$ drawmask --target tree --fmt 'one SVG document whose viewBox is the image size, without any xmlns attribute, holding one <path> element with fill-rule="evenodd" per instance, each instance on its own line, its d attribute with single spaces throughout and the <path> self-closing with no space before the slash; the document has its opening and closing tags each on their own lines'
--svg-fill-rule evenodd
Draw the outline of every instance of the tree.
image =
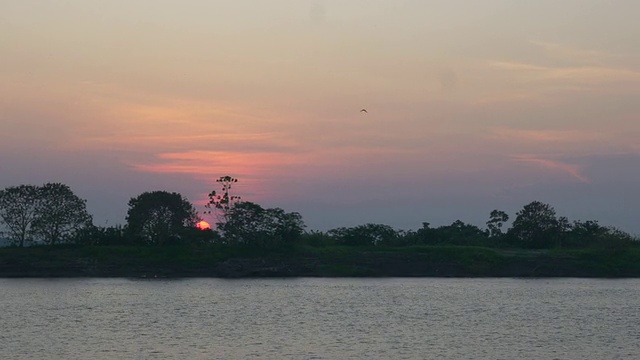
<svg viewBox="0 0 640 360">
<path fill-rule="evenodd" d="M 474 225 L 464 223 L 460 220 L 456 220 L 451 225 L 439 227 L 432 232 L 432 236 L 435 238 L 437 243 L 456 245 L 484 245 L 488 236 L 487 232 Z"/>
<path fill-rule="evenodd" d="M 412 243 L 430 245 L 466 245 L 483 246 L 488 244 L 487 238 L 489 233 L 474 225 L 465 223 L 460 220 L 456 220 L 452 224 L 441 226 L 437 228 L 432 228 L 428 222 L 423 222 L 422 227 L 410 235 L 414 239 Z"/>
<path fill-rule="evenodd" d="M 524 206 L 522 210 L 518 212 L 511 228 L 508 233 L 515 240 L 527 247 L 536 248 L 541 248 L 550 247 L 561 234 L 559 221 L 556 217 L 556 212 L 550 205 L 542 203 L 538 201 L 534 201 Z"/>
<path fill-rule="evenodd" d="M 502 227 L 505 222 L 508 221 L 509 217 L 504 211 L 497 210 L 493 210 L 490 214 L 490 218 L 486 224 L 489 231 L 489 237 L 498 237 L 502 235 Z"/>
<path fill-rule="evenodd" d="M 8 230 L 8 234 L 12 242 L 22 248 L 28 240 L 32 229 L 32 225 L 37 216 L 37 205 L 39 199 L 38 188 L 33 185 L 20 185 L 6 188 L 0 191 L 0 218 Z"/>
<path fill-rule="evenodd" d="M 220 213 L 219 220 L 225 220 L 231 209 L 235 203 L 241 201 L 241 197 L 239 196 L 229 195 L 233 184 L 237 183 L 238 179 L 228 176 L 223 176 L 216 180 L 216 182 L 222 184 L 222 193 L 218 193 L 214 190 L 209 195 L 209 202 L 204 206 L 208 209 L 208 213 L 219 211 Z"/>
<path fill-rule="evenodd" d="M 88 213 L 86 209 L 86 200 L 81 199 L 73 193 L 69 186 L 59 183 L 48 183 L 39 188 L 36 212 L 36 218 L 33 223 L 33 230 L 35 235 L 45 243 L 51 245 L 68 240 L 76 232 L 82 229 L 92 226 L 92 217 Z"/>
<path fill-rule="evenodd" d="M 304 244 L 317 247 L 323 247 L 328 246 L 335 245 L 335 238 L 330 235 L 326 232 L 314 230 L 304 233 L 301 240 Z"/>
<path fill-rule="evenodd" d="M 627 233 L 613 227 L 599 225 L 598 221 L 592 220 L 586 221 L 574 221 L 566 235 L 565 245 L 569 247 L 592 247 L 607 251 L 623 249 L 633 244 L 633 237 Z"/>
<path fill-rule="evenodd" d="M 96 226 L 88 227 L 76 233 L 73 239 L 73 243 L 80 245 L 125 245 L 130 242 L 126 235 L 127 235 L 122 225 L 116 225 L 114 226 L 104 227 Z"/>
<path fill-rule="evenodd" d="M 9 230 L 10 236 L 18 246 L 24 246 L 25 242 L 32 238 L 41 240 L 45 243 L 52 245 L 70 238 L 76 232 L 91 225 L 92 218 L 86 210 L 86 202 L 75 195 L 67 185 L 56 183 L 47 183 L 40 187 L 29 185 L 24 185 L 7 188 L 0 193 L 0 215 Z"/>
<path fill-rule="evenodd" d="M 170 240 L 179 238 L 185 228 L 193 227 L 201 220 L 192 204 L 178 193 L 171 193 L 164 191 L 155 191 L 151 192 L 145 192 L 134 198 L 131 198 L 128 204 L 129 208 L 126 219 L 127 223 L 127 232 L 136 237 L 149 244 L 161 245 L 166 243 Z"/>
<path fill-rule="evenodd" d="M 431 224 L 428 222 L 423 222 L 422 227 L 413 233 L 413 237 L 416 239 L 413 242 L 417 244 L 435 244 L 436 234 L 437 230 L 431 227 Z"/>
<path fill-rule="evenodd" d="M 336 238 L 336 242 L 340 244 L 353 246 L 380 245 L 384 245 L 395 244 L 400 236 L 399 232 L 394 229 L 390 226 L 382 224 L 374 224 L 371 223 L 349 228 L 342 227 L 336 229 L 328 230 L 330 235 Z"/>
<path fill-rule="evenodd" d="M 305 225 L 300 214 L 296 212 L 287 213 L 283 209 L 277 208 L 264 208 L 257 204 L 250 202 L 238 202 L 234 206 L 229 208 L 225 221 L 217 224 L 219 229 L 222 231 L 225 241 L 230 244 L 235 244 L 252 245 L 260 247 L 266 247 L 276 245 L 290 244 L 299 240 L 304 230 Z"/>
<path fill-rule="evenodd" d="M 561 248 L 565 239 L 569 236 L 572 226 L 567 217 L 563 216 L 557 217 L 557 233 L 555 238 L 557 247 Z"/>
</svg>

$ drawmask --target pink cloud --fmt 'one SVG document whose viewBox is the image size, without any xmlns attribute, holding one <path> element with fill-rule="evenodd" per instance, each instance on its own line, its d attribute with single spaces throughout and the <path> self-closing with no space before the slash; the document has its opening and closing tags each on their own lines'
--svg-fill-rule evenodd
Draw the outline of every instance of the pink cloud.
<svg viewBox="0 0 640 360">
<path fill-rule="evenodd" d="M 288 175 L 292 168 L 304 162 L 303 158 L 298 154 L 267 152 L 235 152 L 213 151 L 188 151 L 158 154 L 156 160 L 129 164 L 133 169 L 144 172 L 167 174 L 185 174 L 197 180 L 212 184 L 220 176 L 229 175 L 241 179 L 243 187 L 246 187 L 244 192 L 251 194 L 258 198 L 267 194 L 266 186 L 271 181 Z"/>
<path fill-rule="evenodd" d="M 605 60 L 613 58 L 620 58 L 625 57 L 621 54 L 609 53 L 601 51 L 583 49 L 556 43 L 531 40 L 530 43 L 540 48 L 551 58 L 553 58 L 582 63 L 600 63 Z"/>
<path fill-rule="evenodd" d="M 569 175 L 583 183 L 589 183 L 590 181 L 582 174 L 582 170 L 580 166 L 575 164 L 571 164 L 555 160 L 541 158 L 535 155 L 527 154 L 521 155 L 513 155 L 512 157 L 517 161 L 529 163 L 534 164 L 549 170 L 558 171 Z"/>
<path fill-rule="evenodd" d="M 584 142 L 598 140 L 604 136 L 600 133 L 592 132 L 560 130 L 532 130 L 503 128 L 494 128 L 491 132 L 494 136 L 501 139 L 518 141 L 537 142 L 541 143 L 550 142 Z"/>
<path fill-rule="evenodd" d="M 195 175 L 206 175 L 204 176 L 225 174 L 232 169 L 234 173 L 253 178 L 257 177 L 261 170 L 268 169 L 278 168 L 301 163 L 301 159 L 297 156 L 293 154 L 281 153 L 267 153 L 263 152 L 257 153 L 229 152 L 217 151 L 189 151 L 185 152 L 165 153 L 158 155 L 159 161 L 143 164 L 145 163 L 131 164 L 135 169 L 146 172 L 167 173 L 183 173 Z"/>
<path fill-rule="evenodd" d="M 556 83 L 569 81 L 575 84 L 588 85 L 599 85 L 607 83 L 635 83 L 640 82 L 640 72 L 628 69 L 603 66 L 586 66 L 582 65 L 576 66 L 550 67 L 527 63 L 504 61 L 495 61 L 490 63 L 492 67 L 519 74 L 524 80 Z"/>
</svg>

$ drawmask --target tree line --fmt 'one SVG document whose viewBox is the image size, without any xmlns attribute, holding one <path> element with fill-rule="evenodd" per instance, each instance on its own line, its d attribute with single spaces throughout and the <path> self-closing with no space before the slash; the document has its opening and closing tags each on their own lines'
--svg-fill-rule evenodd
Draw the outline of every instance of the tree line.
<svg viewBox="0 0 640 360">
<path fill-rule="evenodd" d="M 199 245 L 214 244 L 263 248 L 293 245 L 324 246 L 386 246 L 447 245 L 537 249 L 593 247 L 611 249 L 622 248 L 639 244 L 636 238 L 616 228 L 601 225 L 595 220 L 570 222 L 566 217 L 557 215 L 554 208 L 538 201 L 531 202 L 518 211 L 510 227 L 505 228 L 510 218 L 506 211 L 492 210 L 484 229 L 458 220 L 449 225 L 434 227 L 425 221 L 420 229 L 404 231 L 382 224 L 366 224 L 353 227 L 341 227 L 325 231 L 307 231 L 301 215 L 296 212 L 287 212 L 280 208 L 265 208 L 255 203 L 242 200 L 240 196 L 232 194 L 232 188 L 239 180 L 227 175 L 216 180 L 222 191 L 211 191 L 203 213 L 213 215 L 217 220 L 214 229 L 200 229 L 195 226 L 202 219 L 194 205 L 179 193 L 163 191 L 145 192 L 130 199 L 125 225 L 96 227 L 86 209 L 86 200 L 80 199 L 66 184 L 48 183 L 41 186 L 27 185 L 8 187 L 0 191 L 0 235 L 8 237 L 13 245 L 20 247 L 33 244 L 126 245 L 164 246 L 171 245 Z"/>
<path fill-rule="evenodd" d="M 92 226 L 92 218 L 86 210 L 86 201 L 81 199 L 66 185 L 59 183 L 48 183 L 41 186 L 25 185 L 10 187 L 0 190 L 0 222 L 3 226 L 3 233 L 7 235 L 14 244 L 21 247 L 28 243 L 37 242 L 53 245 L 68 241 L 69 237 L 84 229 Z"/>
</svg>

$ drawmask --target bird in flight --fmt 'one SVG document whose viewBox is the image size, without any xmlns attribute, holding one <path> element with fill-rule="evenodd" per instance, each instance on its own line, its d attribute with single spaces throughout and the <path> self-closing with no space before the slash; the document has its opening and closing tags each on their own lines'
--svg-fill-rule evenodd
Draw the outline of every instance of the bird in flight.
<svg viewBox="0 0 640 360">
<path fill-rule="evenodd" d="M 368 111 L 367 110 L 363 108 L 363 109 L 360 110 L 361 113 L 368 113 Z"/>
</svg>

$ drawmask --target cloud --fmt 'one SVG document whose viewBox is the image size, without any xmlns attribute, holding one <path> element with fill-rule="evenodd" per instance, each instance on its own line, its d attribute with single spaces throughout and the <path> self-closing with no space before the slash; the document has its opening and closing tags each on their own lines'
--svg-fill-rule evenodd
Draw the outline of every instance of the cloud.
<svg viewBox="0 0 640 360">
<path fill-rule="evenodd" d="M 568 80 L 593 85 L 606 83 L 629 82 L 635 83 L 640 81 L 640 72 L 632 70 L 608 67 L 588 66 L 583 66 L 579 67 L 575 67 L 557 68 L 549 70 L 543 79 L 544 80 Z"/>
<path fill-rule="evenodd" d="M 267 152 L 300 152 L 304 151 L 278 133 L 218 133 L 216 134 L 156 135 L 105 136 L 80 139 L 74 142 L 74 147 L 81 146 L 85 149 L 93 148 L 102 149 L 113 149 L 134 151 L 151 151 L 155 152 L 159 149 L 163 151 L 182 149 L 195 149 L 213 151 L 231 151 L 240 153 Z"/>
<path fill-rule="evenodd" d="M 252 151 L 300 151 L 296 145 L 298 141 L 291 136 L 281 115 L 264 108 L 255 108 L 250 104 L 225 103 L 214 101 L 194 99 L 168 98 L 163 96 L 141 95 L 136 92 L 126 90 L 121 94 L 96 94 L 89 117 L 92 119 L 75 127 L 74 137 L 60 143 L 63 148 L 74 151 L 91 149 L 115 151 L 157 153 L 197 149 L 202 150 L 230 150 L 243 152 Z"/>
<path fill-rule="evenodd" d="M 548 82 L 561 81 L 571 81 L 577 83 L 588 85 L 593 85 L 609 83 L 628 82 L 636 83 L 640 81 L 640 72 L 632 70 L 611 67 L 597 66 L 580 66 L 550 67 L 527 63 L 503 61 L 492 61 L 489 66 L 517 73 L 522 79 L 530 81 Z"/>
<path fill-rule="evenodd" d="M 583 183 L 587 183 L 591 182 L 582 174 L 581 166 L 560 161 L 556 160 L 542 158 L 536 155 L 528 154 L 523 154 L 521 155 L 512 155 L 511 157 L 517 161 L 527 163 L 534 164 L 541 167 L 554 171 L 558 171 L 569 175 L 574 178 Z"/>
<path fill-rule="evenodd" d="M 600 132 L 590 132 L 571 130 L 573 131 L 563 130 L 528 130 L 505 128 L 495 128 L 490 131 L 494 137 L 507 140 L 543 143 L 549 143 L 586 142 L 604 139 L 604 135 Z"/>
<path fill-rule="evenodd" d="M 488 66 L 504 73 L 493 75 L 498 79 L 502 74 L 510 76 L 504 80 L 527 86 L 527 93 L 538 94 L 548 94 L 547 90 L 581 91 L 598 90 L 620 90 L 623 86 L 628 91 L 637 91 L 640 83 L 640 71 L 636 70 L 637 61 L 631 56 L 577 48 L 560 44 L 540 41 L 529 41 L 544 57 L 535 62 L 500 59 L 500 60 L 489 61 Z"/>
<path fill-rule="evenodd" d="M 218 176 L 232 171 L 239 176 L 255 179 L 260 177 L 260 173 L 266 169 L 273 171 L 279 168 L 301 163 L 300 157 L 294 154 L 258 152 L 250 152 L 200 151 L 195 151 L 164 153 L 157 155 L 157 160 L 146 163 L 135 163 L 130 165 L 134 168 L 141 171 L 159 173 L 182 173 L 200 176 Z"/>
<path fill-rule="evenodd" d="M 528 92 L 522 91 L 496 91 L 488 95 L 484 95 L 475 100 L 471 102 L 472 105 L 481 106 L 492 106 L 498 104 L 516 104 L 526 102 L 530 103 L 530 102 L 543 100 L 543 97 L 537 94 L 535 94 L 529 91 Z"/>
<path fill-rule="evenodd" d="M 151 160 L 135 162 L 131 161 L 127 164 L 135 170 L 148 173 L 183 175 L 213 186 L 215 180 L 221 176 L 229 175 L 241 179 L 242 194 L 250 195 L 253 200 L 258 200 L 277 196 L 273 191 L 273 184 L 290 177 L 293 168 L 305 163 L 304 157 L 294 154 L 271 152 L 248 152 L 244 153 L 223 151 L 195 151 L 161 153 Z M 201 197 L 206 200 L 206 195 Z"/>
<path fill-rule="evenodd" d="M 542 72 L 547 71 L 551 68 L 532 64 L 518 62 L 502 61 L 492 61 L 488 64 L 493 67 L 507 70 L 520 71 L 533 71 Z"/>
<path fill-rule="evenodd" d="M 624 57 L 623 55 L 593 50 L 588 50 L 556 43 L 542 41 L 530 40 L 529 42 L 542 50 L 545 54 L 551 58 L 564 60 L 577 63 L 599 64 L 611 59 Z"/>
</svg>

